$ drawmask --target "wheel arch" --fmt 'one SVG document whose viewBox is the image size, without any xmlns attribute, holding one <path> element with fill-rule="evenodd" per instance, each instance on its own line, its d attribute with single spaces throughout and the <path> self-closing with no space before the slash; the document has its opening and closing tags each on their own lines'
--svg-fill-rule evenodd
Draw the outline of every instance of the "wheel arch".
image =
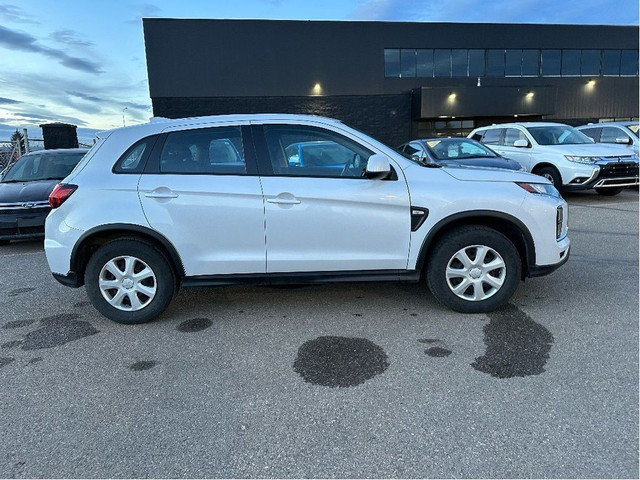
<svg viewBox="0 0 640 480">
<path fill-rule="evenodd" d="M 87 263 L 92 254 L 101 246 L 112 240 L 124 238 L 141 240 L 154 246 L 165 255 L 178 279 L 184 278 L 185 274 L 183 263 L 177 251 L 168 239 L 159 233 L 149 228 L 132 224 L 105 224 L 91 229 L 83 234 L 73 248 L 71 256 L 71 271 L 76 273 L 80 285 L 84 284 L 84 275 Z"/>
<path fill-rule="evenodd" d="M 548 167 L 552 168 L 557 171 L 561 179 L 562 179 L 562 175 L 559 168 L 555 165 L 554 164 L 547 161 L 543 161 L 543 162 L 538 163 L 531 169 L 531 173 L 536 174 L 542 169 Z"/>
<path fill-rule="evenodd" d="M 436 223 L 424 240 L 422 244 L 416 265 L 424 273 L 426 269 L 424 267 L 436 239 L 445 233 L 459 227 L 469 225 L 482 225 L 493 229 L 505 235 L 515 246 L 520 256 L 522 267 L 522 280 L 529 275 L 529 266 L 535 262 L 535 245 L 531 233 L 522 221 L 511 215 L 501 212 L 486 210 L 478 210 L 458 213 L 445 218 Z"/>
</svg>

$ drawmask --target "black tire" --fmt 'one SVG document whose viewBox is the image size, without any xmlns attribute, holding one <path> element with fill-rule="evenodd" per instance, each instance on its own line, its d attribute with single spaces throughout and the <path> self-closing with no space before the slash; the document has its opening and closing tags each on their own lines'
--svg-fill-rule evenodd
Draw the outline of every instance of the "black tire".
<svg viewBox="0 0 640 480">
<path fill-rule="evenodd" d="M 536 175 L 542 176 L 546 178 L 551 181 L 553 185 L 558 191 L 562 192 L 562 180 L 561 176 L 559 172 L 556 168 L 548 166 L 550 167 L 544 167 L 534 173 L 538 174 Z"/>
<path fill-rule="evenodd" d="M 595 191 L 599 194 L 605 196 L 612 196 L 620 194 L 624 189 L 624 187 L 611 187 L 609 188 L 595 188 Z"/>
<path fill-rule="evenodd" d="M 117 239 L 104 244 L 92 255 L 87 264 L 85 272 L 85 289 L 90 300 L 96 309 L 105 317 L 118 323 L 129 324 L 138 324 L 148 322 L 156 318 L 166 310 L 178 289 L 178 282 L 169 262 L 162 252 L 149 243 L 135 239 Z M 114 289 L 100 288 L 101 282 L 114 282 Z M 112 273 L 115 268 L 123 278 L 119 279 Z M 109 296 L 114 305 L 105 298 Z M 147 293 L 154 293 L 150 297 Z"/>
<path fill-rule="evenodd" d="M 427 284 L 433 295 L 439 302 L 455 311 L 463 313 L 478 313 L 492 311 L 507 303 L 518 287 L 521 276 L 522 265 L 518 250 L 508 238 L 499 232 L 487 227 L 476 225 L 458 227 L 446 233 L 436 241 L 427 260 L 426 271 Z M 472 262 L 466 270 L 457 257 L 463 251 Z M 461 275 L 447 279 L 447 267 L 460 268 Z M 479 246 L 487 247 L 486 253 L 480 260 L 477 256 Z M 476 289 L 480 290 L 479 299 L 469 299 L 472 292 L 479 293 Z M 490 269 L 484 265 L 501 264 L 498 268 Z M 501 279 L 501 286 L 495 287 L 488 282 L 495 283 Z M 452 289 L 457 287 L 463 289 L 456 294 Z M 474 263 L 479 261 L 479 267 Z M 462 286 L 467 281 L 467 287 Z"/>
</svg>

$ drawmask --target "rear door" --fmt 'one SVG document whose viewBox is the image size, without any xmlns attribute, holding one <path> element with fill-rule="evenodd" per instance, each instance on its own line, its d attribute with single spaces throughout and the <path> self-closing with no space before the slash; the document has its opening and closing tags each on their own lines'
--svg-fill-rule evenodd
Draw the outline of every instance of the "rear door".
<svg viewBox="0 0 640 480">
<path fill-rule="evenodd" d="M 139 181 L 139 198 L 149 224 L 168 239 L 176 248 L 183 262 L 187 276 L 246 273 L 264 273 L 266 269 L 266 258 L 264 228 L 264 208 L 261 187 L 247 123 L 166 132 Z"/>
<path fill-rule="evenodd" d="M 405 270 L 407 266 L 411 224 L 408 189 L 401 170 L 396 165 L 394 178 L 387 180 L 370 180 L 363 176 L 367 161 L 373 151 L 344 134 L 324 128 L 309 125 L 257 124 L 253 129 L 259 163 L 262 173 L 261 179 L 265 200 L 267 259 L 267 272 L 324 272 L 388 270 Z M 305 152 L 303 161 L 295 157 L 301 150 Z"/>
</svg>

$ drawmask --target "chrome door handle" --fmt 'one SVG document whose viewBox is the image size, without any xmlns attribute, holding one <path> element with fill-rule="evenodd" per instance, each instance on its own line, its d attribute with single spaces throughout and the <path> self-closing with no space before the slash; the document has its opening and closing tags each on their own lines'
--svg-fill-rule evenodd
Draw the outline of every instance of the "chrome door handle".
<svg viewBox="0 0 640 480">
<path fill-rule="evenodd" d="M 145 193 L 145 197 L 149 198 L 164 199 L 172 198 L 176 198 L 180 195 L 170 190 L 160 191 L 155 190 L 150 192 Z"/>
</svg>

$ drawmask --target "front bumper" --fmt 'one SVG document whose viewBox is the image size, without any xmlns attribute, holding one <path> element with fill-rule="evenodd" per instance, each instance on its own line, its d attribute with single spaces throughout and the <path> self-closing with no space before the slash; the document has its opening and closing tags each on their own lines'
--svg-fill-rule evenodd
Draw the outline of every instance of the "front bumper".
<svg viewBox="0 0 640 480">
<path fill-rule="evenodd" d="M 0 240 L 28 239 L 33 238 L 42 238 L 44 235 L 44 228 L 45 220 L 51 208 L 34 208 L 20 209 L 14 208 L 10 209 L 0 207 Z"/>
<path fill-rule="evenodd" d="M 567 184 L 563 185 L 563 189 L 567 191 L 578 190 L 583 190 L 595 188 L 611 188 L 633 186 L 639 185 L 639 167 L 637 161 L 610 161 L 608 162 L 600 162 L 596 164 L 599 168 L 592 177 L 586 178 L 576 178 Z"/>
<path fill-rule="evenodd" d="M 567 262 L 569 258 L 570 252 L 570 247 L 568 247 L 566 251 L 561 253 L 562 257 L 559 263 L 548 265 L 530 265 L 528 269 L 528 277 L 537 277 L 544 276 L 550 274 L 559 268 Z"/>
</svg>

